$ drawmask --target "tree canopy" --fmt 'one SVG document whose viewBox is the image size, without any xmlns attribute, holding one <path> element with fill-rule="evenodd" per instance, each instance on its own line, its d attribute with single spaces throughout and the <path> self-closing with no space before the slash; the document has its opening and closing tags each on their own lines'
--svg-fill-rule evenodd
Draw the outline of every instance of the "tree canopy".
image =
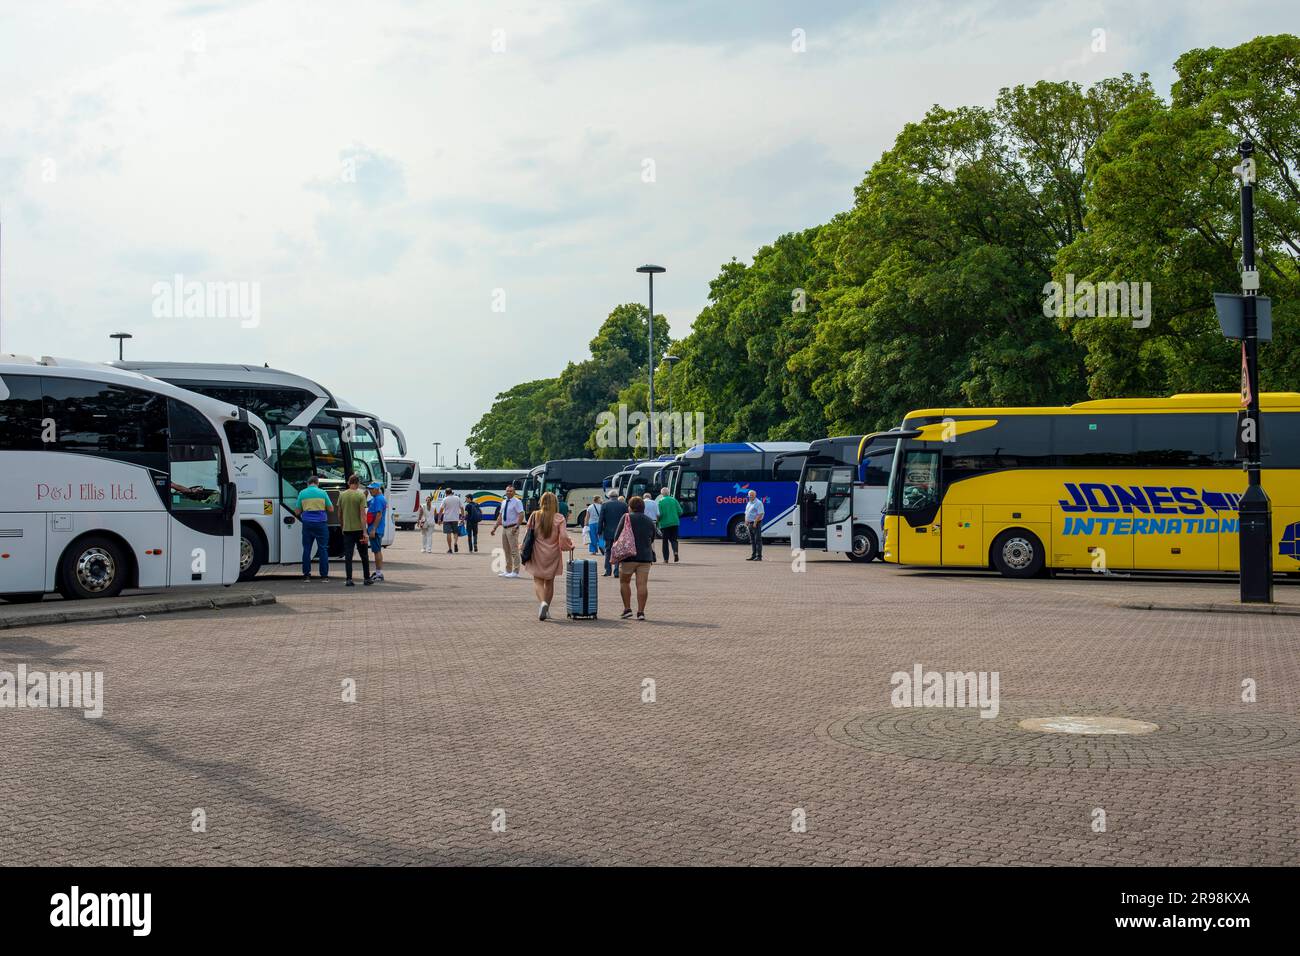
<svg viewBox="0 0 1300 956">
<path fill-rule="evenodd" d="M 891 427 L 911 409 L 946 405 L 1059 404 L 1086 399 L 1237 388 L 1238 352 L 1219 332 L 1211 292 L 1237 292 L 1241 239 L 1236 178 L 1237 143 L 1247 135 L 1255 142 L 1258 171 L 1256 236 L 1263 293 L 1273 298 L 1274 340 L 1260 350 L 1263 387 L 1294 390 L 1300 380 L 1300 39 L 1286 35 L 1257 38 L 1232 49 L 1193 50 L 1178 59 L 1171 97 L 1162 100 L 1145 75 L 1112 77 L 1085 88 L 1073 82 L 1041 82 L 1002 90 L 992 107 L 936 107 L 905 127 L 856 188 L 852 208 L 813 228 L 779 237 L 747 262 L 724 263 L 689 334 L 670 346 L 679 363 L 656 368 L 656 405 L 705 415 L 705 437 L 711 441 L 804 439 Z M 558 377 L 503 392 L 475 429 L 469 445 L 483 466 L 595 454 L 593 433 L 599 411 L 645 407 L 645 307 L 628 304 L 612 311 L 591 343 L 591 359 L 567 367 Z M 1052 281 L 1067 289 L 1099 282 L 1143 298 L 1150 321 L 1095 308 L 1046 309 Z M 670 351 L 666 323 L 656 316 L 656 356 Z"/>
</svg>

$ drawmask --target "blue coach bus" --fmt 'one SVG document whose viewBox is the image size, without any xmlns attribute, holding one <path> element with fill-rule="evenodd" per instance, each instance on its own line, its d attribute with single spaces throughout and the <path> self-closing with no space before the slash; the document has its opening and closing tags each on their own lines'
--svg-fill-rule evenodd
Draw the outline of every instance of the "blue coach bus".
<svg viewBox="0 0 1300 956">
<path fill-rule="evenodd" d="M 749 536 L 743 518 L 748 492 L 752 488 L 765 503 L 764 539 L 789 539 L 791 530 L 787 522 L 796 504 L 802 458 L 777 461 L 780 456 L 809 450 L 808 442 L 760 442 L 756 443 L 713 443 L 694 446 L 663 467 L 663 479 L 683 508 L 679 537 L 728 539 L 738 543 L 748 542 Z"/>
</svg>

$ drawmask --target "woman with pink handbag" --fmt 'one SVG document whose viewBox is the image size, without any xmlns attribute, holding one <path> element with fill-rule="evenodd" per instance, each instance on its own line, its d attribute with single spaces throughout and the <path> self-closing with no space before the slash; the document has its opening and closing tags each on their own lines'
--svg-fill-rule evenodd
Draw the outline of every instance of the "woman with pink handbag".
<svg viewBox="0 0 1300 956">
<path fill-rule="evenodd" d="M 610 546 L 611 559 L 619 566 L 620 591 L 624 607 L 621 617 L 626 620 L 632 617 L 631 602 L 631 579 L 636 576 L 637 604 L 636 620 L 646 620 L 644 613 L 648 596 L 648 578 L 651 564 L 656 560 L 653 545 L 656 532 L 655 523 L 645 514 L 644 502 L 641 496 L 633 496 L 628 502 L 629 511 L 621 520 L 614 540 Z"/>
</svg>

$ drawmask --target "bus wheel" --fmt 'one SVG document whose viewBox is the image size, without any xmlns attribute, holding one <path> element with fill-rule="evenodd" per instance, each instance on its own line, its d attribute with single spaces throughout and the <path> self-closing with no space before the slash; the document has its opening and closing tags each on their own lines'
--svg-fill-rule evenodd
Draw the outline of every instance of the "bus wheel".
<svg viewBox="0 0 1300 956">
<path fill-rule="evenodd" d="M 252 525 L 241 525 L 241 532 L 239 566 L 239 581 L 248 581 L 255 577 L 267 560 L 267 546 L 260 533 Z"/>
<path fill-rule="evenodd" d="M 106 537 L 89 536 L 80 540 L 65 551 L 61 560 L 60 590 L 67 598 L 103 598 L 116 596 L 125 585 L 129 567 L 126 556 L 116 542 Z"/>
<path fill-rule="evenodd" d="M 728 530 L 728 537 L 733 543 L 740 544 L 746 544 L 750 543 L 750 537 L 748 527 L 739 515 L 732 522 Z"/>
<path fill-rule="evenodd" d="M 1004 576 L 1016 578 L 1027 578 L 1041 574 L 1045 561 L 1042 544 L 1035 534 L 1023 529 L 1011 529 L 1002 533 L 995 539 L 991 551 L 991 559 L 994 568 Z"/>
<path fill-rule="evenodd" d="M 28 592 L 4 595 L 3 600 L 9 603 L 14 604 L 32 603 L 41 601 L 44 596 L 44 592 Z"/>
<path fill-rule="evenodd" d="M 853 530 L 851 550 L 845 553 L 849 560 L 864 563 L 875 560 L 879 554 L 879 549 L 875 534 L 871 529 L 863 526 L 855 526 Z"/>
</svg>

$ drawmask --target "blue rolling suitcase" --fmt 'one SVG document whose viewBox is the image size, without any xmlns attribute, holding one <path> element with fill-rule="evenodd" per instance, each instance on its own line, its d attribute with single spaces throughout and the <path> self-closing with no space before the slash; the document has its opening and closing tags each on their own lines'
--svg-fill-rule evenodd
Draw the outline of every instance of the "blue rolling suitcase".
<svg viewBox="0 0 1300 956">
<path fill-rule="evenodd" d="M 571 560 L 567 565 L 566 584 L 566 610 L 568 619 L 582 620 L 595 619 L 597 615 L 597 598 L 598 564 L 595 560 Z"/>
</svg>

